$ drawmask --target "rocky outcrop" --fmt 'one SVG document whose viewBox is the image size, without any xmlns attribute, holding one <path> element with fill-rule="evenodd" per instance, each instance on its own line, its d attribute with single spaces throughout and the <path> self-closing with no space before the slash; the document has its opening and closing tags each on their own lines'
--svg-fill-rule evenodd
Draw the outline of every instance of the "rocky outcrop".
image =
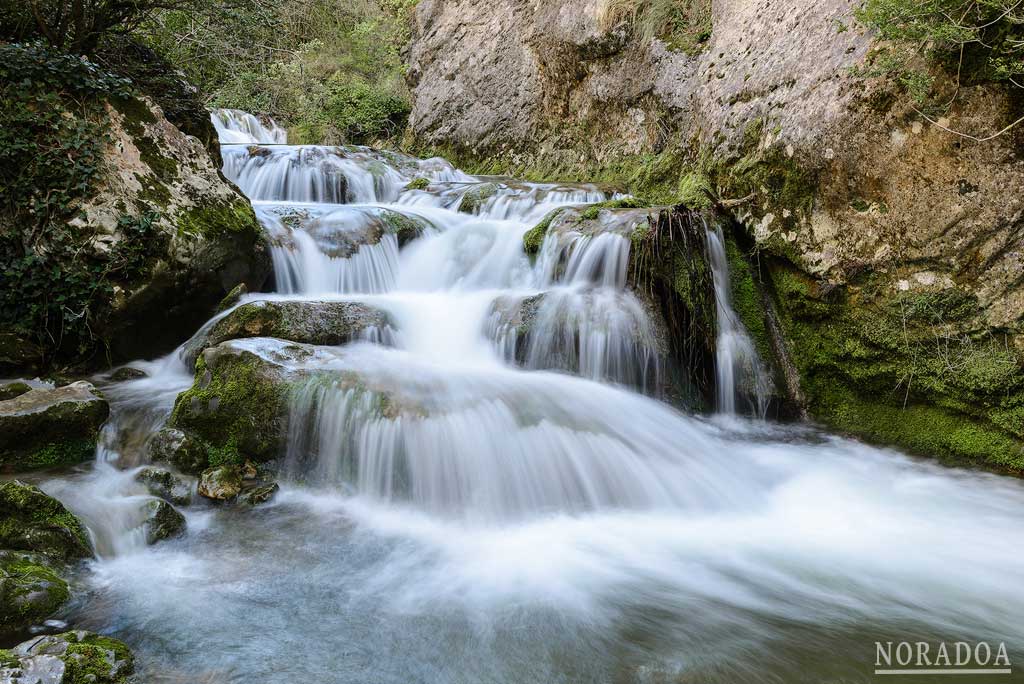
<svg viewBox="0 0 1024 684">
<path fill-rule="evenodd" d="M 9 650 L 0 650 L 0 684 L 127 684 L 134 669 L 134 658 L 129 648 L 123 643 L 115 639 L 84 631 L 75 631 L 49 636 L 39 636 L 24 642 Z"/>
<path fill-rule="evenodd" d="M 409 74 L 414 98 L 411 126 L 423 145 L 449 150 L 463 165 L 548 176 L 626 181 L 633 192 L 654 200 L 703 207 L 718 203 L 735 221 L 738 258 L 748 263 L 740 288 L 757 304 L 744 321 L 779 337 L 793 397 L 801 396 L 811 416 L 834 428 L 920 452 L 1024 471 L 1024 369 L 1021 356 L 1024 345 L 1024 199 L 1010 189 L 1024 186 L 1024 126 L 983 141 L 1019 117 L 1019 95 L 991 85 L 969 85 L 934 67 L 935 91 L 950 106 L 932 124 L 896 79 L 870 75 L 876 38 L 855 20 L 852 0 L 712 0 L 713 30 L 696 54 L 673 50 L 660 40 L 641 41 L 626 22 L 609 22 L 603 0 L 540 4 L 516 0 L 424 0 L 418 6 Z M 777 313 L 765 319 L 765 303 Z"/>
<path fill-rule="evenodd" d="M 80 462 L 93 457 L 100 426 L 108 417 L 109 407 L 102 395 L 89 383 L 82 381 L 58 388 L 38 387 L 0 403 L 0 470 L 16 471 Z"/>
<path fill-rule="evenodd" d="M 231 339 L 255 337 L 269 337 L 316 345 L 339 345 L 355 340 L 371 329 L 383 330 L 390 325 L 387 313 L 356 302 L 274 301 L 254 301 L 239 306 L 208 328 L 203 330 L 187 343 L 185 350 L 186 363 L 192 365 L 203 350 Z"/>
</svg>

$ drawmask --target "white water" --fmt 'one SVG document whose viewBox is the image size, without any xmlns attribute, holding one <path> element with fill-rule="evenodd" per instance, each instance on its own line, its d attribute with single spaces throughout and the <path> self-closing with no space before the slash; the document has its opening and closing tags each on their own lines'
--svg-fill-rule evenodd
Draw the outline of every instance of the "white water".
<svg viewBox="0 0 1024 684">
<path fill-rule="evenodd" d="M 129 521 L 136 490 L 111 464 L 46 485 L 82 514 L 103 544 L 75 623 L 113 633 L 135 646 L 147 682 L 511 682 L 870 682 L 876 639 L 1006 640 L 1012 651 L 1024 628 L 1023 488 L 1017 480 L 953 470 L 797 427 L 689 416 L 629 388 L 650 389 L 658 367 L 651 318 L 624 286 L 629 240 L 616 235 L 549 235 L 535 265 L 521 251 L 522 234 L 557 203 L 600 199 L 597 189 L 507 184 L 473 216 L 453 211 L 471 179 L 438 160 L 389 162 L 376 153 L 277 147 L 268 158 L 242 145 L 225 148 L 225 172 L 241 180 L 253 158 L 265 160 L 250 186 L 275 197 L 256 203 L 274 249 L 279 298 L 354 298 L 388 310 L 397 326 L 393 349 L 364 341 L 319 353 L 312 362 L 318 371 L 292 404 L 288 448 L 282 456 L 284 490 L 274 504 L 255 510 L 189 508 L 189 536 L 151 548 L 141 546 Z M 151 378 L 106 386 L 116 411 L 104 458 L 135 465 L 141 438 L 156 427 L 190 377 L 174 355 L 150 368 Z M 721 237 L 709 234 L 721 328 L 733 334 L 720 345 L 719 367 L 749 366 L 749 342 L 728 306 Z M 385 239 L 342 257 L 381 207 L 417 216 L 432 227 L 400 250 Z M 542 292 L 541 298 L 517 368 L 518 306 Z M 340 199 L 335 171 L 365 195 L 345 206 L 310 204 L 310 197 Z M 436 181 L 428 190 L 401 191 L 400 185 L 423 174 Z M 246 135 L 252 122 L 230 128 L 229 141 Z M 250 341 L 253 351 L 270 353 L 276 343 Z"/>
</svg>

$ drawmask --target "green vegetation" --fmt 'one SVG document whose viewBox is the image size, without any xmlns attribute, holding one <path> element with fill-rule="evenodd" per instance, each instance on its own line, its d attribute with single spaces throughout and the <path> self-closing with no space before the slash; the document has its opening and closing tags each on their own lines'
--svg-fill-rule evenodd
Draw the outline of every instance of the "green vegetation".
<svg viewBox="0 0 1024 684">
<path fill-rule="evenodd" d="M 91 227 L 75 222 L 82 202 L 91 197 L 104 170 L 103 153 L 108 143 L 106 101 L 129 101 L 134 97 L 128 81 L 86 60 L 59 53 L 39 43 L 0 45 L 0 204 L 0 269 L 6 286 L 0 290 L 0 323 L 18 336 L 54 353 L 88 354 L 100 341 L 95 332 L 98 320 L 109 303 L 117 283 L 137 276 L 164 245 L 154 225 L 160 216 L 154 212 L 119 217 L 119 228 L 126 237 L 102 253 L 82 247 L 91 237 Z"/>
<path fill-rule="evenodd" d="M 1024 88 L 1024 6 L 1015 0 L 867 0 L 855 14 L 861 22 L 878 30 L 882 38 L 892 42 L 875 51 L 861 73 L 870 76 L 890 76 L 908 91 L 919 106 L 925 106 L 934 94 L 934 78 L 928 67 L 929 62 L 935 63 L 956 75 L 956 86 L 992 82 L 1001 82 Z"/>
<path fill-rule="evenodd" d="M 824 289 L 794 268 L 773 261 L 770 271 L 781 321 L 813 415 L 831 427 L 883 444 L 895 444 L 919 453 L 1018 472 L 1024 470 L 1024 367 L 1017 352 L 1003 340 L 990 335 L 970 332 L 977 325 L 978 305 L 975 299 L 957 288 L 921 293 L 894 293 L 890 283 L 872 275 L 846 288 Z"/>
<path fill-rule="evenodd" d="M 128 647 L 118 640 L 93 634 L 86 634 L 82 636 L 75 632 L 69 632 L 58 636 L 69 643 L 63 658 L 66 666 L 64 681 L 68 684 L 124 684 L 128 682 L 134 666 L 134 656 Z"/>
<path fill-rule="evenodd" d="M 524 249 L 527 254 L 535 254 L 539 252 L 551 223 L 564 209 L 564 207 L 551 210 L 537 225 L 532 228 L 524 235 L 523 240 Z"/>
<path fill-rule="evenodd" d="M 399 50 L 407 43 L 414 0 L 285 0 L 275 4 L 249 3 L 239 6 L 209 1 L 200 8 L 170 10 L 154 14 L 136 33 L 186 74 L 214 106 L 229 107 L 268 114 L 288 128 L 295 142 L 336 144 L 367 143 L 399 136 L 410 108 Z"/>
<path fill-rule="evenodd" d="M 600 23 L 607 29 L 622 24 L 629 26 L 640 41 L 649 42 L 656 38 L 663 40 L 670 48 L 692 54 L 700 52 L 712 34 L 712 9 L 710 0 L 603 0 L 599 10 Z"/>
</svg>

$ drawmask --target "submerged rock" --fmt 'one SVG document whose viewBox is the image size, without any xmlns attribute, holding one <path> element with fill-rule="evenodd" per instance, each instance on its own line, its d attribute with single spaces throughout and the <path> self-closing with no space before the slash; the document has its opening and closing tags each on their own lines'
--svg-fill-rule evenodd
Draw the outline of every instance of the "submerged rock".
<svg viewBox="0 0 1024 684">
<path fill-rule="evenodd" d="M 198 491 L 201 496 L 212 500 L 224 502 L 234 501 L 242 491 L 243 478 L 239 466 L 229 465 L 224 465 L 205 470 L 200 477 Z"/>
<path fill-rule="evenodd" d="M 126 366 L 116 370 L 109 375 L 110 380 L 117 382 L 122 382 L 139 379 L 147 377 L 147 374 L 142 370 Z"/>
<path fill-rule="evenodd" d="M 134 656 L 125 644 L 115 639 L 84 631 L 76 631 L 50 636 L 39 636 L 24 642 L 9 650 L 0 650 L 0 684 L 126 684 L 134 670 Z"/>
<path fill-rule="evenodd" d="M 47 495 L 34 486 L 14 480 L 0 483 L 0 548 L 36 552 L 61 561 L 70 561 L 93 556 L 84 525 L 58 501 Z"/>
<path fill-rule="evenodd" d="M 147 516 L 144 523 L 147 544 L 152 545 L 160 541 L 181 535 L 185 532 L 186 524 L 185 517 L 166 501 L 161 499 L 149 501 L 146 505 Z"/>
<path fill-rule="evenodd" d="M 80 381 L 58 388 L 36 388 L 0 403 L 0 470 L 17 471 L 80 462 L 93 456 L 100 427 L 109 414 L 108 404 L 99 392 L 89 383 Z"/>
<path fill-rule="evenodd" d="M 465 213 L 475 214 L 485 202 L 498 192 L 499 187 L 496 183 L 488 182 L 473 187 L 464 194 L 458 206 L 458 211 Z"/>
<path fill-rule="evenodd" d="M 41 554 L 13 551 L 0 551 L 0 635 L 22 631 L 33 625 L 39 624 L 64 604 L 70 596 L 67 583 L 57 574 L 47 558 Z"/>
<path fill-rule="evenodd" d="M 231 339 L 254 337 L 270 337 L 297 342 L 321 345 L 337 345 L 352 341 L 372 329 L 382 330 L 390 325 L 387 313 L 356 302 L 274 301 L 255 301 L 240 306 L 215 323 L 212 327 L 193 338 L 186 346 L 185 361 L 191 366 L 203 350 Z"/>
<path fill-rule="evenodd" d="M 147 467 L 137 473 L 135 479 L 146 487 L 149 493 L 177 506 L 188 506 L 191 502 L 192 494 L 191 487 L 180 478 L 167 470 L 153 467 Z"/>
</svg>

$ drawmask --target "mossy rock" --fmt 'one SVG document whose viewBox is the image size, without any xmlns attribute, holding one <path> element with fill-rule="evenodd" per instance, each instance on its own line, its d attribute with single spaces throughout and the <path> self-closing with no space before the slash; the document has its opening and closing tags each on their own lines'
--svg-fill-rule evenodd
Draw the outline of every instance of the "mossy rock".
<svg viewBox="0 0 1024 684">
<path fill-rule="evenodd" d="M 157 463 L 164 462 L 169 463 L 182 472 L 191 475 L 197 475 L 208 466 L 207 446 L 200 438 L 193 434 L 176 428 L 165 427 L 154 434 L 149 443 L 149 452 L 151 460 Z"/>
<path fill-rule="evenodd" d="M 426 190 L 430 186 L 431 182 L 429 178 L 421 176 L 416 178 L 408 183 L 405 187 L 406 190 Z"/>
<path fill-rule="evenodd" d="M 248 289 L 245 283 L 239 283 L 221 300 L 216 309 L 216 313 L 221 313 L 235 306 L 244 295 L 248 293 Z"/>
<path fill-rule="evenodd" d="M 182 479 L 168 470 L 154 467 L 145 467 L 135 475 L 135 480 L 144 485 L 149 493 L 171 504 L 179 506 L 186 506 L 191 503 L 192 495 L 191 487 Z"/>
<path fill-rule="evenodd" d="M 58 501 L 47 495 L 36 487 L 16 480 L 0 482 L 0 548 L 36 552 L 61 561 L 70 561 L 93 556 L 85 528 L 79 520 Z"/>
<path fill-rule="evenodd" d="M 198 492 L 203 497 L 214 501 L 225 502 L 234 501 L 242 491 L 243 481 L 241 470 L 238 465 L 223 465 L 205 470 L 200 477 Z"/>
<path fill-rule="evenodd" d="M 77 382 L 60 388 L 36 388 L 0 403 L 0 469 L 15 472 L 81 462 L 93 456 L 99 430 L 109 413 L 108 404 L 99 392 L 87 382 Z"/>
<path fill-rule="evenodd" d="M 152 545 L 164 540 L 183 535 L 186 527 L 186 521 L 183 515 L 176 510 L 166 501 L 159 499 L 146 502 L 146 517 L 144 524 L 147 545 Z"/>
<path fill-rule="evenodd" d="M 241 340 L 230 340 L 205 350 L 197 360 L 195 381 L 192 387 L 178 396 L 168 425 L 201 440 L 207 446 L 207 462 L 212 466 L 234 463 L 239 464 L 247 458 L 257 461 L 274 460 L 283 445 L 287 429 L 288 400 L 295 375 L 294 370 L 315 348 L 268 338 L 254 338 Z"/>
<path fill-rule="evenodd" d="M 424 221 L 396 211 L 384 210 L 378 215 L 385 225 L 386 232 L 395 235 L 400 247 L 405 245 L 423 235 L 426 228 Z"/>
<path fill-rule="evenodd" d="M 979 326 L 977 302 L 956 288 L 923 292 L 900 292 L 884 274 L 869 274 L 860 281 L 842 288 L 821 284 L 786 262 L 765 259 L 790 354 L 797 369 L 811 415 L 828 427 L 875 443 L 900 447 L 914 453 L 962 464 L 978 465 L 1002 471 L 1024 472 L 1024 362 L 1010 344 L 989 335 L 972 335 Z"/>
<path fill-rule="evenodd" d="M 0 635 L 18 632 L 40 623 L 57 610 L 68 600 L 70 595 L 67 584 L 56 572 L 46 557 L 39 554 L 13 551 L 0 551 Z"/>
<path fill-rule="evenodd" d="M 3 653 L 11 680 L 18 683 L 28 676 L 35 676 L 30 681 L 46 682 L 54 684 L 128 684 L 134 669 L 134 657 L 130 649 L 121 641 L 85 631 L 74 631 L 56 635 L 35 637 Z"/>
<path fill-rule="evenodd" d="M 353 341 L 370 328 L 382 329 L 389 325 L 389 317 L 385 312 L 354 302 L 272 301 L 256 301 L 243 304 L 218 321 L 210 328 L 200 333 L 186 344 L 185 361 L 192 366 L 203 350 L 231 339 L 258 337 L 270 337 L 302 343 L 333 346 Z"/>
<path fill-rule="evenodd" d="M 482 205 L 489 199 L 496 194 L 499 189 L 499 185 L 495 183 L 482 183 L 471 188 L 463 195 L 458 207 L 458 211 L 464 213 L 474 214 L 478 213 Z"/>
</svg>

